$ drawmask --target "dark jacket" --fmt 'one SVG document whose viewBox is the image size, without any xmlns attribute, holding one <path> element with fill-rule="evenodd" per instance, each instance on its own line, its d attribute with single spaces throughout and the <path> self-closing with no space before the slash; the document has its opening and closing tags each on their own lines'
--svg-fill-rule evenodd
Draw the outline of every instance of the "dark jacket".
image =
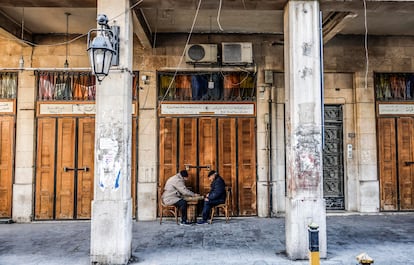
<svg viewBox="0 0 414 265">
<path fill-rule="evenodd" d="M 212 181 L 210 191 L 208 197 L 208 198 L 211 204 L 220 204 L 225 202 L 226 196 L 225 183 L 222 177 L 218 175 L 216 175 L 214 180 Z"/>
</svg>

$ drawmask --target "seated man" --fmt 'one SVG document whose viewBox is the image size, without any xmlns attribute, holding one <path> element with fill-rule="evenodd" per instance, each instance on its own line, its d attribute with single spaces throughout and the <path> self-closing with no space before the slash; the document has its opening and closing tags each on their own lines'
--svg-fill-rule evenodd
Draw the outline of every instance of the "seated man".
<svg viewBox="0 0 414 265">
<path fill-rule="evenodd" d="M 208 178 L 211 183 L 211 185 L 210 192 L 205 196 L 203 209 L 202 214 L 202 218 L 204 218 L 197 223 L 199 224 L 206 224 L 210 214 L 211 209 L 215 206 L 224 203 L 226 198 L 225 183 L 222 177 L 218 175 L 219 174 L 215 171 L 213 170 L 208 173 Z"/>
<path fill-rule="evenodd" d="M 188 189 L 185 184 L 185 181 L 188 180 L 188 173 L 185 169 L 175 175 L 169 178 L 165 184 L 164 191 L 162 195 L 162 200 L 165 205 L 174 205 L 180 209 L 181 209 L 181 225 L 189 225 L 192 223 L 187 222 L 187 201 L 182 196 L 194 196 L 198 195 Z"/>
</svg>

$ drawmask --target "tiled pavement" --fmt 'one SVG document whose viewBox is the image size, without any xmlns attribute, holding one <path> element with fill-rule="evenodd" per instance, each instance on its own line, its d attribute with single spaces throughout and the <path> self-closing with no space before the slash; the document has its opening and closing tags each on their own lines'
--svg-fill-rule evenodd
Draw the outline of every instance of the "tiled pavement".
<svg viewBox="0 0 414 265">
<path fill-rule="evenodd" d="M 232 218 L 227 225 L 223 219 L 218 219 L 211 225 L 177 226 L 173 220 L 166 220 L 161 226 L 158 221 L 134 222 L 133 231 L 133 255 L 130 264 L 163 265 L 268 265 L 284 264 L 307 265 L 310 261 L 290 261 L 285 254 L 284 218 Z M 364 251 L 375 260 L 374 265 L 399 265 L 414 264 L 414 213 L 400 214 L 354 215 L 336 215 L 327 217 L 328 258 L 320 260 L 322 265 L 357 265 L 356 256 Z M 51 264 L 84 265 L 89 264 L 90 230 L 90 221 L 70 221 L 68 222 L 34 222 L 30 224 L 0 224 L 0 265 L 47 265 Z"/>
</svg>

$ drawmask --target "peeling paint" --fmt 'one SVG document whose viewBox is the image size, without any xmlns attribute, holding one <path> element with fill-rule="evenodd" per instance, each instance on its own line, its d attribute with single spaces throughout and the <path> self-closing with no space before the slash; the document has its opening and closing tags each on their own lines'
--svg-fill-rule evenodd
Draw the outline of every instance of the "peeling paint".
<svg viewBox="0 0 414 265">
<path fill-rule="evenodd" d="M 304 42 L 302 46 L 302 54 L 305 56 L 311 56 L 312 49 L 313 45 L 312 43 Z"/>
<path fill-rule="evenodd" d="M 296 139 L 297 139 L 295 147 L 296 156 L 295 159 L 295 187 L 304 190 L 315 189 L 319 186 L 321 179 L 321 161 L 322 157 L 321 152 L 321 137 L 320 128 L 318 128 L 314 125 L 300 125 L 295 132 Z"/>
<path fill-rule="evenodd" d="M 291 170 L 294 177 L 291 188 L 298 190 L 314 190 L 319 186 L 321 179 L 321 161 L 322 157 L 321 140 L 321 128 L 315 124 L 315 103 L 303 103 L 299 105 L 299 126 L 295 129 L 294 134 L 295 143 L 294 148 L 295 157 L 294 166 Z"/>
<path fill-rule="evenodd" d="M 122 170 L 121 170 L 123 162 L 122 156 L 124 149 L 123 144 L 122 123 L 114 119 L 110 118 L 108 123 L 102 124 L 98 127 L 99 139 L 97 146 L 97 163 L 99 179 L 98 186 L 103 191 L 108 190 L 115 191 L 119 189 L 122 178 Z"/>
<path fill-rule="evenodd" d="M 300 76 L 300 78 L 304 79 L 308 76 L 312 76 L 313 74 L 313 69 L 308 67 L 305 67 L 301 70 L 299 70 Z"/>
</svg>

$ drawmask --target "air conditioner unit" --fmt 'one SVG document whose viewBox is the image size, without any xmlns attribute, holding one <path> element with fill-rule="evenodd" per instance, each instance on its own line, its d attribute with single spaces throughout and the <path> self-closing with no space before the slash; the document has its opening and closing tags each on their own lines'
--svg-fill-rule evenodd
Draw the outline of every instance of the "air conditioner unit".
<svg viewBox="0 0 414 265">
<path fill-rule="evenodd" d="M 186 46 L 185 58 L 187 63 L 216 63 L 217 61 L 217 44 L 191 44 Z"/>
<path fill-rule="evenodd" d="M 235 42 L 233 43 L 222 43 L 222 64 L 225 65 L 240 65 L 249 64 L 253 63 L 252 43 L 246 42 Z"/>
</svg>

